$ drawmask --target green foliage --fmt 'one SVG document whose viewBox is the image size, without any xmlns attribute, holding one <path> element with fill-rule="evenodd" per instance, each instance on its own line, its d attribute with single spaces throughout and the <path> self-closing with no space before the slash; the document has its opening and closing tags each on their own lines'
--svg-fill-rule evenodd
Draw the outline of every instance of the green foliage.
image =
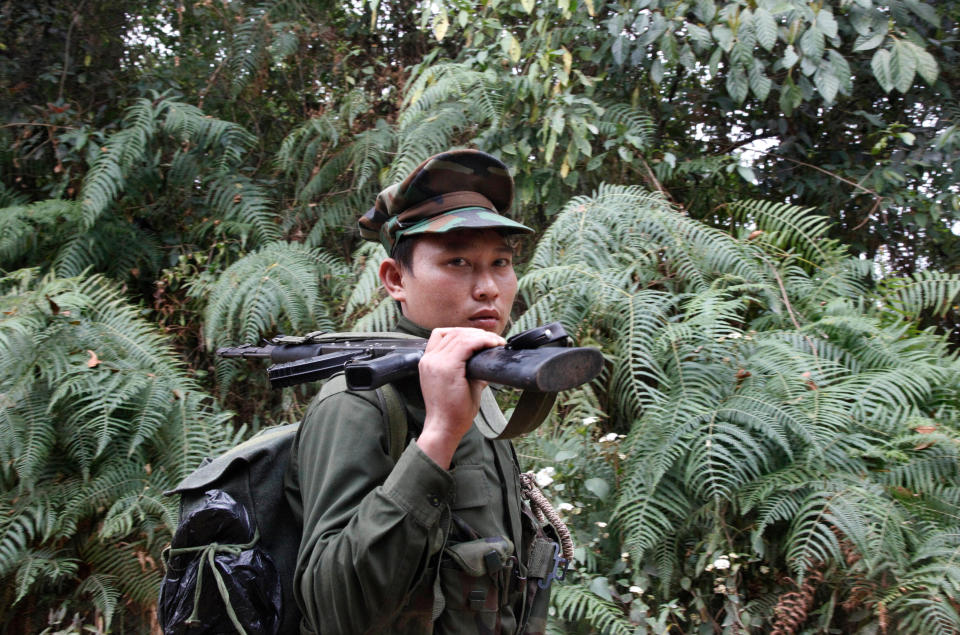
<svg viewBox="0 0 960 635">
<path fill-rule="evenodd" d="M 227 268 L 211 289 L 205 315 L 204 335 L 209 349 L 241 342 L 256 343 L 261 334 L 304 332 L 316 330 L 333 330 L 335 325 L 332 308 L 337 306 L 345 291 L 350 270 L 340 260 L 297 243 L 276 242 L 246 256 Z M 221 390 L 227 389 L 242 366 L 235 360 L 218 360 L 218 380 Z"/>
<path fill-rule="evenodd" d="M 79 612 L 95 606 L 109 626 L 121 596 L 133 604 L 127 608 L 145 620 L 157 593 L 159 552 L 176 524 L 176 503 L 160 496 L 205 457 L 230 443 L 224 426 L 230 415 L 217 410 L 155 330 L 123 298 L 117 287 L 101 278 L 57 278 L 22 269 L 5 278 L 0 289 L 0 350 L 5 361 L 0 370 L 0 458 L 5 466 L 0 477 L 0 576 L 5 582 L 3 621 L 7 624 L 26 609 L 54 608 L 64 601 Z"/>
<path fill-rule="evenodd" d="M 28 205 L 12 206 L 4 209 L 0 222 L 0 267 L 11 271 L 25 265 L 45 261 L 51 252 L 55 254 L 52 261 L 46 261 L 61 276 L 76 276 L 91 267 L 117 278 L 126 278 L 133 272 L 157 270 L 160 258 L 159 248 L 154 237 L 137 227 L 114 218 L 102 218 L 92 227 L 84 228 L 81 206 L 72 201 L 52 199 Z"/>
<path fill-rule="evenodd" d="M 343 312 L 347 318 L 345 325 L 352 325 L 356 330 L 375 332 L 389 330 L 396 321 L 399 314 L 395 302 L 385 296 L 379 278 L 379 264 L 387 256 L 386 251 L 379 243 L 368 242 L 360 246 L 353 255 L 354 274 L 350 286 L 351 290 Z"/>
<path fill-rule="evenodd" d="M 761 228 L 741 240 L 711 229 L 670 209 L 662 199 L 634 188 L 607 187 L 571 201 L 541 239 L 520 285 L 529 307 L 516 328 L 559 318 L 571 333 L 602 344 L 612 369 L 599 392 L 609 399 L 603 417 L 628 434 L 616 448 L 616 498 L 611 519 L 619 544 L 597 542 L 588 525 L 573 523 L 595 554 L 578 556 L 579 590 L 561 594 L 556 605 L 566 619 L 605 626 L 611 600 L 629 617 L 688 592 L 704 610 L 673 615 L 669 620 L 687 632 L 706 619 L 727 619 L 758 628 L 774 618 L 770 598 L 791 590 L 757 568 L 792 575 L 800 585 L 810 575 L 825 576 L 844 607 L 822 621 L 875 626 L 881 605 L 886 623 L 907 630 L 947 632 L 960 628 L 955 604 L 946 600 L 956 580 L 957 496 L 960 362 L 941 337 L 903 322 L 925 306 L 942 307 L 956 296 L 957 276 L 929 275 L 918 280 L 888 281 L 871 295 L 863 283 L 872 271 L 823 238 L 829 228 L 823 220 L 793 206 L 745 202 L 730 206 L 739 222 Z M 539 443 L 549 451 L 538 453 L 570 483 L 578 466 L 564 466 L 560 459 L 577 457 L 583 467 L 591 452 L 560 453 L 549 448 L 566 434 L 556 432 Z M 855 604 L 873 609 L 867 617 L 841 612 Z M 557 424 L 578 427 L 579 412 Z M 943 559 L 930 559 L 932 543 Z M 627 589 L 643 589 L 639 598 Z"/>
<path fill-rule="evenodd" d="M 279 239 L 281 232 L 265 185 L 236 172 L 254 137 L 236 124 L 208 117 L 196 107 L 156 94 L 153 100 L 139 99 L 126 113 L 120 130 L 110 135 L 95 154 L 80 187 L 77 201 L 55 198 L 27 205 L 20 203 L 3 208 L 0 223 L 0 265 L 8 270 L 26 266 L 51 266 L 61 276 L 75 276 L 90 268 L 117 278 L 133 280 L 156 273 L 162 260 L 160 241 L 176 235 L 172 230 L 180 228 L 199 242 L 226 236 L 254 245 Z M 196 223 L 184 223 L 179 214 L 184 204 L 197 206 L 205 214 Z M 133 208 L 147 208 L 135 222 L 128 214 Z M 195 214 L 188 208 L 184 217 L 191 218 Z M 169 157 L 169 167 L 163 163 L 164 154 Z M 170 187 L 162 186 L 164 177 Z"/>
<path fill-rule="evenodd" d="M 348 138 L 344 136 L 343 124 L 352 124 L 353 109 L 358 105 L 347 99 L 339 117 L 321 117 L 310 119 L 296 128 L 284 139 L 277 156 L 277 165 L 295 184 L 296 222 L 313 224 L 307 241 L 311 244 L 319 244 L 328 230 L 344 226 L 355 220 L 356 212 L 377 195 L 379 175 L 389 161 L 387 154 L 395 142 L 395 135 L 389 127 L 381 125 Z"/>
</svg>

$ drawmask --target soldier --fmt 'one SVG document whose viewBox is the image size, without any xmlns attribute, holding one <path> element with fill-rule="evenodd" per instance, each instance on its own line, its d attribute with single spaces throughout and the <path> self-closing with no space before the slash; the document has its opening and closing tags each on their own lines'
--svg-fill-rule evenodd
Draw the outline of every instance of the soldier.
<svg viewBox="0 0 960 635">
<path fill-rule="evenodd" d="M 341 391 L 311 403 L 291 452 L 287 496 L 304 526 L 294 583 L 303 618 L 302 633 L 539 633 L 544 631 L 548 592 L 536 583 L 545 553 L 554 553 L 550 526 L 541 529 L 524 501 L 516 456 L 509 441 L 485 439 L 473 424 L 475 417 L 487 417 L 495 402 L 481 396 L 485 383 L 465 378 L 466 359 L 479 350 L 501 344 L 517 289 L 510 235 L 533 231 L 505 216 L 513 197 L 513 182 L 505 165 L 494 157 L 469 149 L 433 155 L 402 181 L 380 193 L 373 208 L 358 221 L 363 238 L 381 241 L 391 256 L 380 264 L 379 274 L 384 287 L 401 308 L 397 331 L 429 339 L 416 378 L 395 384 L 402 397 L 411 439 L 396 463 L 391 457 L 382 408 L 370 395 Z"/>
</svg>

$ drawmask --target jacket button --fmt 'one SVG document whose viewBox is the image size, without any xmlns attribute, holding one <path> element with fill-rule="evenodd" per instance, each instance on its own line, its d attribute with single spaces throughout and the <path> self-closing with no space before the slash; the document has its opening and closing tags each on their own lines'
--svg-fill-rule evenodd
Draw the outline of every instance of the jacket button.
<svg viewBox="0 0 960 635">
<path fill-rule="evenodd" d="M 430 495 L 429 497 L 428 495 L 428 500 L 431 505 L 435 507 L 439 507 L 441 503 L 441 501 L 439 497 L 435 495 Z"/>
</svg>

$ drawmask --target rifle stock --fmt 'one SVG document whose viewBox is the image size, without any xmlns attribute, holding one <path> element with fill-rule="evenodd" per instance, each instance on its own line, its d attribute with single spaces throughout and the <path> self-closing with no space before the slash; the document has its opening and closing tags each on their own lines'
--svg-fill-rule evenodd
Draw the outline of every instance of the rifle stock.
<svg viewBox="0 0 960 635">
<path fill-rule="evenodd" d="M 480 351 L 468 360 L 466 367 L 466 377 L 538 392 L 557 392 L 578 386 L 591 380 L 599 374 L 603 363 L 603 357 L 598 350 L 590 348 L 563 348 L 509 349 L 501 346 Z M 397 352 L 367 361 L 349 362 L 344 369 L 348 386 L 356 391 L 374 389 L 392 381 L 415 374 L 423 350 L 404 352 Z"/>
</svg>

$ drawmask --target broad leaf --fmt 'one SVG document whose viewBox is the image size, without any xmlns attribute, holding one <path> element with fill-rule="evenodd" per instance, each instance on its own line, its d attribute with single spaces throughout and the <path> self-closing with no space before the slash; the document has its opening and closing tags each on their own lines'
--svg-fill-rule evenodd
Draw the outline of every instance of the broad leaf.
<svg viewBox="0 0 960 635">
<path fill-rule="evenodd" d="M 909 91 L 915 77 L 917 69 L 917 58 L 914 51 L 906 41 L 898 40 L 893 43 L 890 55 L 890 67 L 891 79 L 895 87 L 899 92 L 904 93 Z"/>
<path fill-rule="evenodd" d="M 589 478 L 584 483 L 584 487 L 600 499 L 606 499 L 610 492 L 611 487 L 606 480 L 599 478 Z"/>
<path fill-rule="evenodd" d="M 759 7 L 754 14 L 754 22 L 757 40 L 760 45 L 768 51 L 771 51 L 776 44 L 778 35 L 777 23 L 772 14 L 763 7 Z"/>
<path fill-rule="evenodd" d="M 760 102 L 765 101 L 772 87 L 772 80 L 765 74 L 762 62 L 758 59 L 756 59 L 750 69 L 749 78 L 750 89 Z"/>
<path fill-rule="evenodd" d="M 889 50 L 885 49 L 878 49 L 871 60 L 871 69 L 876 79 L 884 91 L 889 93 L 894 87 L 894 82 L 891 70 L 891 54 Z"/>
<path fill-rule="evenodd" d="M 833 73 L 832 68 L 828 65 L 821 65 L 814 75 L 814 83 L 826 103 L 831 104 L 835 99 L 840 86 L 840 81 Z"/>
<path fill-rule="evenodd" d="M 746 99 L 749 89 L 749 84 L 747 76 L 742 66 L 735 66 L 727 76 L 726 85 L 729 94 L 737 104 L 741 103 Z"/>
</svg>

